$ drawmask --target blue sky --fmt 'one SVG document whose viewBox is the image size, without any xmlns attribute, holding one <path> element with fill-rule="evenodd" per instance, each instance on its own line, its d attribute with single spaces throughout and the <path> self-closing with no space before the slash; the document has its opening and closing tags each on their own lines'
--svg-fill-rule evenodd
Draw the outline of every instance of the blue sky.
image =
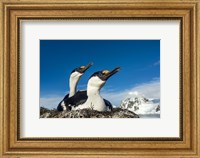
<svg viewBox="0 0 200 158">
<path fill-rule="evenodd" d="M 160 40 L 40 40 L 40 98 L 44 98 L 52 100 L 53 98 L 57 98 L 54 104 L 61 98 L 69 91 L 69 87 L 68 82 L 71 71 L 77 67 L 93 62 L 95 64 L 89 69 L 88 69 L 79 82 L 78 87 L 79 90 L 83 90 L 86 89 L 87 82 L 89 77 L 95 72 L 101 70 L 110 70 L 118 66 L 121 66 L 121 71 L 116 74 L 109 79 L 105 85 L 102 90 L 102 95 L 107 98 L 109 98 L 109 94 L 127 92 L 135 88 L 151 84 L 159 84 L 160 74 Z M 47 104 L 50 102 L 43 102 L 40 104 Z M 115 104 L 118 104 L 114 99 Z M 43 106 L 48 106 L 46 105 L 40 105 Z M 157 85 L 159 90 L 159 86 Z"/>
</svg>

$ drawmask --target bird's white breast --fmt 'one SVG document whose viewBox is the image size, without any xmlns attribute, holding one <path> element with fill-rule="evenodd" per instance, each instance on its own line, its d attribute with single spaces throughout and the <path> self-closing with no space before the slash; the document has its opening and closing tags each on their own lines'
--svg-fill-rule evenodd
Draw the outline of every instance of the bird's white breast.
<svg viewBox="0 0 200 158">
<path fill-rule="evenodd" d="M 87 101 L 83 104 L 78 106 L 77 109 L 84 109 L 86 108 L 99 111 L 107 111 L 107 108 L 105 103 L 102 97 L 97 95 L 96 97 L 95 95 L 93 96 L 88 97 Z"/>
</svg>

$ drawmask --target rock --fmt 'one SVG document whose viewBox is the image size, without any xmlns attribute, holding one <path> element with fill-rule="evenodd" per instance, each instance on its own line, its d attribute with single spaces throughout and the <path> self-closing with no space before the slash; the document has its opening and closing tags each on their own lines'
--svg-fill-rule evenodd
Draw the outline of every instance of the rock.
<svg viewBox="0 0 200 158">
<path fill-rule="evenodd" d="M 87 109 L 83 109 L 68 111 L 62 111 L 60 112 L 54 109 L 55 110 L 50 110 L 43 107 L 41 107 L 40 110 L 40 118 L 139 118 L 139 116 L 133 112 L 130 111 L 126 109 L 116 108 L 113 109 L 113 111 L 109 111 L 101 112 L 95 110 Z"/>
<path fill-rule="evenodd" d="M 47 108 L 41 107 L 40 108 L 40 116 L 49 111 Z"/>
<path fill-rule="evenodd" d="M 160 105 L 158 105 L 156 109 L 156 112 L 160 111 Z"/>
</svg>

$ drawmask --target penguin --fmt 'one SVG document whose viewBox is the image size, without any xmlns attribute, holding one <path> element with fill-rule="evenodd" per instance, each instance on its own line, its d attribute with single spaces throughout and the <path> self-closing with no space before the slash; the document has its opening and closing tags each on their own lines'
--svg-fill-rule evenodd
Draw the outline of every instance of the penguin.
<svg viewBox="0 0 200 158">
<path fill-rule="evenodd" d="M 72 105 L 72 110 L 83 109 L 88 108 L 93 110 L 102 111 L 112 111 L 113 108 L 111 103 L 107 100 L 103 98 L 100 94 L 100 92 L 101 88 L 105 85 L 106 81 L 113 75 L 119 71 L 120 71 L 120 67 L 117 67 L 111 71 L 105 70 L 96 72 L 89 78 L 87 86 L 87 91 L 78 92 L 73 96 L 67 99 L 66 103 Z"/>
<path fill-rule="evenodd" d="M 76 95 L 77 86 L 78 82 L 82 76 L 86 71 L 87 70 L 94 64 L 92 63 L 89 64 L 85 66 L 81 66 L 77 68 L 74 69 L 71 73 L 69 79 L 69 90 L 70 88 L 69 92 L 58 105 L 57 108 L 58 111 L 68 110 L 70 108 L 68 107 L 67 107 L 64 100 L 65 100 L 70 97 L 72 97 L 75 93 Z"/>
</svg>

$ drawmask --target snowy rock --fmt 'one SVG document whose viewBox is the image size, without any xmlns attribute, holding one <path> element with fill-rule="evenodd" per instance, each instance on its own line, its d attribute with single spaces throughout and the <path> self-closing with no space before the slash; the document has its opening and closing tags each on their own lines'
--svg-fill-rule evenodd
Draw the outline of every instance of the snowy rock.
<svg viewBox="0 0 200 158">
<path fill-rule="evenodd" d="M 144 97 L 140 96 L 133 96 L 135 97 L 130 97 L 123 100 L 122 101 L 120 106 L 122 109 L 126 109 L 131 111 L 137 114 L 160 114 L 160 100 L 158 99 L 148 99 Z"/>
<path fill-rule="evenodd" d="M 40 110 L 40 118 L 139 118 L 139 116 L 133 112 L 126 109 L 116 108 L 113 109 L 113 111 L 109 111 L 101 112 L 94 110 L 88 109 L 84 109 L 68 111 L 64 111 L 60 112 L 54 109 L 55 110 L 51 110 L 41 107 Z"/>
</svg>

